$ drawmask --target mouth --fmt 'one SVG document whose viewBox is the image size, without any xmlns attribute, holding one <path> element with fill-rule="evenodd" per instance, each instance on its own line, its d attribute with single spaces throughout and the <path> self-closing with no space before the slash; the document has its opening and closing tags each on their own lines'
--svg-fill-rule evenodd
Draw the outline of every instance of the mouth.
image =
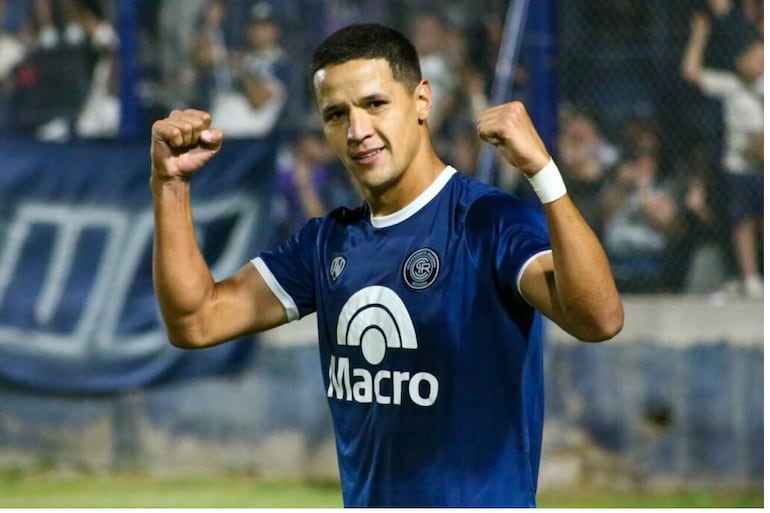
<svg viewBox="0 0 770 513">
<path fill-rule="evenodd" d="M 352 160 L 360 165 L 369 165 L 375 162 L 378 156 L 383 152 L 384 148 L 377 148 L 377 149 L 362 151 L 357 152 L 352 155 Z"/>
</svg>

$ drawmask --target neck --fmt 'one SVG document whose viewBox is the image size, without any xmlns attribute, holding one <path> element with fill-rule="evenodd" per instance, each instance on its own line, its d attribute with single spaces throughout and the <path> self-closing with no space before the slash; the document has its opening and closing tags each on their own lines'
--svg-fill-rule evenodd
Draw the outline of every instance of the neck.
<svg viewBox="0 0 770 513">
<path fill-rule="evenodd" d="M 413 160 L 408 169 L 398 177 L 396 181 L 388 184 L 380 190 L 366 190 L 363 195 L 368 204 L 373 216 L 378 217 L 394 213 L 404 208 L 413 201 L 433 183 L 446 166 L 433 151 L 424 158 Z"/>
</svg>

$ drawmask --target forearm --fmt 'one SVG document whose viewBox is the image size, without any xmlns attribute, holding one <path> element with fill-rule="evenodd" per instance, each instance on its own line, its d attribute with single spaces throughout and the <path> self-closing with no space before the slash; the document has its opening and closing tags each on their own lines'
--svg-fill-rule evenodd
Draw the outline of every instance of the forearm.
<svg viewBox="0 0 770 513">
<path fill-rule="evenodd" d="M 623 310 L 606 255 L 598 239 L 567 195 L 557 200 L 544 205 L 550 233 L 553 252 L 553 282 L 555 305 L 564 328 L 572 334 L 583 340 L 603 340 L 612 336 L 623 326 Z"/>
<path fill-rule="evenodd" d="M 195 318 L 214 290 L 214 280 L 197 244 L 195 237 L 188 181 L 178 180 L 161 181 L 152 177 L 151 186 L 154 203 L 155 231 L 153 253 L 153 280 L 161 312 L 172 342 L 176 343 L 180 337 L 192 336 L 197 329 Z"/>
<path fill-rule="evenodd" d="M 539 199 L 543 203 L 551 238 L 552 253 L 540 256 L 526 266 L 518 280 L 519 291 L 531 305 L 550 318 L 575 337 L 588 341 L 606 340 L 616 334 L 623 325 L 623 311 L 606 256 L 600 243 L 567 194 L 563 180 L 522 104 L 517 101 L 488 109 L 477 122 L 477 130 L 482 139 L 496 146 L 504 158 L 526 175 Z"/>
<path fill-rule="evenodd" d="M 697 84 L 699 83 L 703 72 L 703 66 L 704 54 L 708 39 L 708 27 L 704 21 L 694 21 L 691 30 L 683 55 L 681 72 L 684 79 Z"/>
</svg>

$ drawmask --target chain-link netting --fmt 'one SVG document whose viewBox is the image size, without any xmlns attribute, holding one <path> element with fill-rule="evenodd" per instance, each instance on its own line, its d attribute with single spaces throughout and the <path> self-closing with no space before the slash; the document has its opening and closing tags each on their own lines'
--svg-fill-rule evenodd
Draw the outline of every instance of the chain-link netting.
<svg viewBox="0 0 770 513">
<path fill-rule="evenodd" d="M 511 0 L 529 6 L 519 56 L 510 77 L 495 76 L 510 3 L 504 0 L 327 1 L 177 0 L 127 2 L 74 0 L 66 2 L 5 2 L 0 41 L 0 132 L 22 133 L 50 141 L 146 134 L 150 123 L 175 108 L 195 107 L 209 110 L 230 136 L 260 136 L 272 131 L 318 135 L 318 118 L 304 69 L 316 44 L 329 32 L 353 22 L 379 22 L 397 27 L 413 41 L 421 56 L 422 71 L 433 87 L 433 105 L 430 124 L 438 154 L 464 173 L 478 173 L 482 145 L 475 133 L 475 119 L 490 104 L 490 93 L 499 82 L 510 86 L 508 98 L 524 100 L 560 166 L 573 198 L 606 247 L 622 291 L 719 292 L 739 291 L 761 296 L 761 226 L 763 199 L 762 50 L 761 43 L 763 1 L 759 0 L 615 0 L 607 3 L 590 0 Z M 499 163 L 495 183 L 526 198 L 532 193 L 516 173 Z M 286 154 L 295 154 L 305 135 L 289 139 Z M 545 29 L 533 25 L 545 17 Z M 347 197 L 332 190 L 330 198 Z"/>
<path fill-rule="evenodd" d="M 606 246 L 620 284 L 625 290 L 703 292 L 741 290 L 753 296 L 762 294 L 756 278 L 761 271 L 762 163 L 762 101 L 762 1 L 628 1 L 596 2 L 580 0 L 559 3 L 559 65 L 560 101 L 558 155 L 563 172 L 570 178 L 572 194 Z"/>
</svg>

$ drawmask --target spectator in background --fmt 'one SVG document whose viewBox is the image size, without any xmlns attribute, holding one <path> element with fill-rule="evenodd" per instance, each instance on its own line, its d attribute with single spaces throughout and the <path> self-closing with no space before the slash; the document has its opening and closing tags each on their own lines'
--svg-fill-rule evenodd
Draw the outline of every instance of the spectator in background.
<svg viewBox="0 0 770 513">
<path fill-rule="evenodd" d="M 665 290 L 672 263 L 670 249 L 675 243 L 675 236 L 680 230 L 674 184 L 667 180 L 659 158 L 659 142 L 654 123 L 648 119 L 633 119 L 623 127 L 623 152 L 621 160 L 599 196 L 603 224 L 602 237 L 619 289 L 626 292 L 651 292 Z"/>
<path fill-rule="evenodd" d="M 762 23 L 756 18 L 763 8 L 755 6 L 757 0 L 701 0 L 702 6 L 695 11 L 702 13 L 709 19 L 710 29 L 710 35 L 706 43 L 703 60 L 705 66 L 712 69 L 733 70 L 735 57 L 741 51 L 747 37 L 761 36 Z"/>
<path fill-rule="evenodd" d="M 690 35 L 682 59 L 682 73 L 685 80 L 697 85 L 704 94 L 719 99 L 722 105 L 724 129 L 724 142 L 722 160 L 724 183 L 727 193 L 727 213 L 733 248 L 744 293 L 751 297 L 763 297 L 763 284 L 760 274 L 758 254 L 762 245 L 757 239 L 761 238 L 764 208 L 764 190 L 763 145 L 764 138 L 763 111 L 763 63 L 764 59 L 763 42 L 750 33 L 734 34 L 744 42 L 736 53 L 732 71 L 711 69 L 704 65 L 704 53 L 709 40 L 710 20 L 704 12 L 696 11 L 692 14 Z"/>
<path fill-rule="evenodd" d="M 55 19 L 55 6 L 51 0 L 32 0 L 32 21 L 35 28 L 36 43 L 38 48 L 43 49 L 51 49 L 57 47 L 62 41 L 59 27 Z M 68 44 L 74 44 L 80 43 L 82 39 L 82 31 L 78 30 L 77 26 L 68 25 L 64 33 Z M 67 5 L 70 9 L 72 4 L 62 4 L 58 6 Z"/>
<path fill-rule="evenodd" d="M 746 38 L 755 33 L 756 27 L 749 18 L 749 14 L 745 8 L 751 0 L 696 0 L 698 5 L 697 9 L 710 19 L 710 33 L 703 51 L 703 66 L 710 69 L 732 71 L 734 67 L 735 57 Z M 719 99 L 704 95 L 697 85 L 691 82 L 685 100 L 687 107 L 683 112 L 684 122 L 690 125 L 684 134 L 692 134 L 694 144 L 703 142 L 710 153 L 709 157 L 714 160 L 721 160 L 723 153 L 723 145 L 725 140 L 722 105 Z M 723 226 L 724 246 L 733 246 L 729 239 L 727 226 Z M 724 188 L 719 182 L 722 174 L 718 172 L 713 178 L 714 184 L 720 188 Z M 672 64 L 680 68 L 682 56 L 678 53 Z M 684 10 L 684 16 L 688 21 L 692 14 L 692 8 Z M 689 26 L 683 30 L 686 44 Z"/>
<path fill-rule="evenodd" d="M 74 0 L 70 26 L 80 27 L 85 33 L 92 62 L 92 71 L 89 89 L 84 103 L 79 112 L 75 128 L 77 136 L 85 138 L 98 137 L 113 137 L 117 135 L 120 123 L 120 101 L 118 96 L 117 61 L 117 52 L 119 43 L 117 33 L 111 22 L 107 18 L 104 6 L 99 0 Z"/>
<path fill-rule="evenodd" d="M 8 130 L 10 123 L 10 104 L 13 85 L 13 70 L 24 58 L 27 51 L 27 46 L 23 40 L 22 25 L 19 21 L 14 21 L 13 6 L 6 0 L 0 0 L 0 133 Z"/>
<path fill-rule="evenodd" d="M 263 112 L 265 116 L 270 118 L 269 124 L 275 127 L 279 120 L 279 116 L 285 111 L 286 97 L 293 87 L 297 74 L 290 57 L 280 43 L 282 32 L 280 22 L 275 16 L 272 6 L 267 2 L 258 2 L 252 7 L 248 35 L 249 49 L 244 58 L 241 79 L 244 90 L 252 108 Z"/>
<path fill-rule="evenodd" d="M 275 192 L 271 217 L 275 226 L 274 239 L 280 242 L 294 234 L 308 219 L 315 217 L 323 217 L 333 208 L 339 206 L 356 207 L 361 203 L 362 197 L 351 181 L 345 169 L 339 162 L 320 128 L 301 128 L 293 141 L 287 145 L 279 155 L 274 185 Z"/>
<path fill-rule="evenodd" d="M 726 268 L 722 252 L 719 246 L 720 240 L 719 219 L 713 207 L 714 203 L 713 170 L 708 154 L 702 144 L 692 150 L 679 172 L 681 191 L 679 199 L 680 223 L 680 232 L 672 249 L 672 257 L 683 263 L 679 272 L 671 272 L 670 281 L 674 289 L 690 293 L 708 293 L 721 294 L 726 274 Z"/>
<path fill-rule="evenodd" d="M 435 143 L 437 150 L 441 156 L 466 172 L 474 172 L 477 168 L 478 155 L 481 147 L 481 142 L 477 134 L 476 122 L 489 105 L 486 92 L 487 86 L 483 73 L 470 58 L 470 43 L 467 36 L 457 30 L 447 30 L 447 47 L 452 58 L 447 60 L 457 79 L 457 84 L 451 100 L 444 106 L 448 110 L 443 128 L 435 134 Z M 519 172 L 511 174 L 518 178 Z"/>
<path fill-rule="evenodd" d="M 387 18 L 388 9 L 392 7 L 389 2 L 384 2 L 380 0 L 322 0 L 324 13 L 323 24 L 323 34 L 329 34 L 336 31 L 345 26 L 355 23 L 361 23 L 376 20 L 381 20 Z"/>
<path fill-rule="evenodd" d="M 245 53 L 229 51 L 229 61 L 231 81 L 229 89 L 215 91 L 212 99 L 211 112 L 215 124 L 233 136 L 265 136 L 275 128 L 286 104 L 289 89 L 294 78 L 291 60 L 280 44 L 281 29 L 278 22 L 274 17 L 272 6 L 266 2 L 257 2 L 252 6 L 247 32 L 248 48 Z"/>
<path fill-rule="evenodd" d="M 119 127 L 119 103 L 117 95 L 116 64 L 118 41 L 117 34 L 110 20 L 112 2 L 105 0 L 63 0 L 59 2 L 48 0 L 35 0 L 29 6 L 28 14 L 30 18 L 27 25 L 31 31 L 28 38 L 32 42 L 24 60 L 15 68 L 11 98 L 11 130 L 32 135 L 44 140 L 65 141 L 73 137 L 110 137 L 116 135 Z"/>
<path fill-rule="evenodd" d="M 743 11 L 746 17 L 754 26 L 758 36 L 763 38 L 764 34 L 764 0 L 743 0 Z"/>
<path fill-rule="evenodd" d="M 576 205 L 583 215 L 591 228 L 597 233 L 601 233 L 602 223 L 601 209 L 597 198 L 605 182 L 608 171 L 617 163 L 619 156 L 617 148 L 607 140 L 600 132 L 596 122 L 587 111 L 568 105 L 563 105 L 559 113 L 559 131 L 556 143 L 557 158 L 562 170 L 565 182 Z"/>
<path fill-rule="evenodd" d="M 484 82 L 490 86 L 494 82 L 498 53 L 503 40 L 503 36 L 505 16 L 505 9 L 501 6 L 499 10 L 480 15 L 478 19 L 468 24 L 467 29 L 469 45 L 468 61 L 474 64 L 483 75 Z"/>
<path fill-rule="evenodd" d="M 184 108 L 197 104 L 204 108 L 209 106 L 201 104 L 200 90 L 195 89 L 198 79 L 196 72 L 196 64 L 193 59 L 198 44 L 202 44 L 206 36 L 213 36 L 205 31 L 209 28 L 216 29 L 216 23 L 212 27 L 201 21 L 203 11 L 207 8 L 212 9 L 211 4 L 208 0 L 162 0 L 158 13 L 157 48 L 152 52 L 157 54 L 160 81 L 157 102 L 164 106 L 164 111 L 175 108 Z M 208 69 L 209 62 L 205 65 L 200 60 L 198 65 Z M 222 9 L 218 4 L 213 9 Z"/>
<path fill-rule="evenodd" d="M 225 0 L 208 0 L 201 11 L 196 33 L 193 39 L 192 60 L 195 72 L 195 103 L 203 108 L 210 109 L 211 99 L 220 93 L 226 93 L 232 90 L 233 86 L 229 60 L 229 51 L 225 38 L 224 19 L 227 13 Z"/>
<path fill-rule="evenodd" d="M 444 123 L 456 100 L 457 76 L 451 65 L 451 60 L 448 54 L 448 39 L 447 28 L 440 15 L 432 11 L 427 11 L 419 14 L 412 20 L 410 30 L 410 38 L 414 43 L 418 53 L 423 77 L 430 82 L 433 96 L 433 103 L 430 128 L 433 134 L 437 134 L 442 131 Z"/>
<path fill-rule="evenodd" d="M 48 0 L 34 0 L 21 5 L 17 2 L 7 2 L 5 7 L 16 11 L 10 14 L 15 20 L 12 24 L 19 29 L 19 41 L 24 41 L 25 52 L 22 60 L 15 63 L 8 80 L 9 94 L 7 117 L 7 128 L 12 132 L 52 139 L 66 140 L 69 136 L 87 87 L 86 68 L 83 52 L 70 50 L 72 45 L 81 42 L 72 40 L 73 31 L 65 31 L 69 35 L 66 46 L 60 35 L 63 4 L 53 4 Z M 73 74 L 69 75 L 62 70 L 66 68 L 73 69 Z"/>
</svg>

